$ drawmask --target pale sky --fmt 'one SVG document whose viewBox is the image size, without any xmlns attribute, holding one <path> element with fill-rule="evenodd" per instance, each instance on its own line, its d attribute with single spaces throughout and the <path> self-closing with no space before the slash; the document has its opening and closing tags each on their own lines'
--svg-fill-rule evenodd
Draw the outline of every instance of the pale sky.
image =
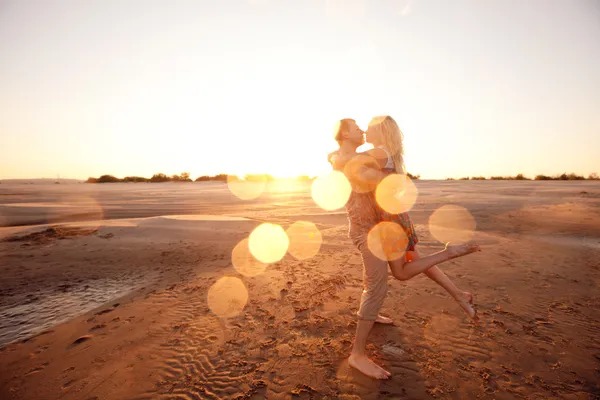
<svg viewBox="0 0 600 400">
<path fill-rule="evenodd" d="M 190 172 L 192 177 L 222 173 L 266 172 L 275 175 L 319 174 L 329 169 L 325 155 L 337 147 L 331 136 L 336 119 L 354 117 L 364 129 L 372 115 L 390 114 L 404 131 L 407 171 L 432 179 L 467 176 L 556 174 L 569 171 L 585 175 L 600 171 L 600 1 L 594 0 L 436 0 L 325 0 L 103 1 L 0 0 L 0 178 L 82 178 L 111 174 L 119 177 Z"/>
</svg>

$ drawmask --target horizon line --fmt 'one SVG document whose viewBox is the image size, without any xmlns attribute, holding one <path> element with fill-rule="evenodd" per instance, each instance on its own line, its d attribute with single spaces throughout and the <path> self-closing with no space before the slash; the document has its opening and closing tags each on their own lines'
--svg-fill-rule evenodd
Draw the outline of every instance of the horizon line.
<svg viewBox="0 0 600 400">
<path fill-rule="evenodd" d="M 559 181 L 561 176 L 571 177 L 571 179 L 562 179 L 565 180 L 600 180 L 599 174 L 595 172 L 590 173 L 587 177 L 584 175 L 579 175 L 573 172 L 564 172 L 557 174 L 550 175 L 544 174 L 537 174 L 530 176 L 520 173 L 514 176 L 508 175 L 491 175 L 487 176 L 479 175 L 472 175 L 457 177 L 431 178 L 424 178 L 417 174 L 406 173 L 413 179 L 422 180 L 517 180 L 534 180 L 538 177 L 547 178 L 552 178 Z M 196 180 L 202 177 L 213 178 L 221 176 L 243 177 L 250 176 L 260 176 L 260 175 L 277 180 L 296 179 L 302 178 L 312 180 L 316 179 L 319 175 L 302 174 L 285 176 L 279 176 L 266 173 L 261 173 L 231 174 L 222 173 L 213 175 L 199 175 L 194 179 L 190 178 L 190 182 L 196 182 Z M 150 181 L 151 177 L 147 178 L 143 176 L 131 175 L 127 175 L 123 178 L 119 178 L 113 175 L 107 174 L 103 174 L 98 177 L 78 178 L 53 178 L 49 177 L 27 178 L 0 178 L 0 182 L 5 181 L 18 181 L 37 180 L 60 181 L 75 181 L 86 182 L 91 179 L 97 179 L 103 176 L 111 176 L 117 179 L 122 180 L 126 178 L 141 178 Z M 171 175 L 163 174 L 170 179 L 174 176 L 182 176 L 175 174 Z M 157 173 L 153 175 L 158 175 L 163 173 Z M 136 182 L 140 184 L 145 182 Z"/>
</svg>

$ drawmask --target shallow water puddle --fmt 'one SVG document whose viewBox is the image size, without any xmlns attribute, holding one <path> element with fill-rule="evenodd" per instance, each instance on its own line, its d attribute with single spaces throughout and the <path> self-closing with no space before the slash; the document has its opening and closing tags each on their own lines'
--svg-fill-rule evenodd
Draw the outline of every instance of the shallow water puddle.
<svg viewBox="0 0 600 400">
<path fill-rule="evenodd" d="M 126 295 L 144 284 L 142 280 L 132 277 L 121 277 L 117 279 L 99 279 L 73 285 L 64 284 L 55 289 L 39 292 L 22 297 L 18 303 L 0 307 L 0 347 L 18 340 L 22 340 L 89 311 L 119 297 Z"/>
</svg>

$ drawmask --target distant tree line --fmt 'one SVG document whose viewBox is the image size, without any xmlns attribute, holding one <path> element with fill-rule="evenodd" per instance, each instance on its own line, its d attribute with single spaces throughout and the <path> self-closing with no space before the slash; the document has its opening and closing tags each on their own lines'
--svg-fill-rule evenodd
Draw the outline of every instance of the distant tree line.
<svg viewBox="0 0 600 400">
<path fill-rule="evenodd" d="M 226 182 L 227 180 L 227 174 L 217 174 L 219 175 L 211 176 L 202 176 L 198 177 L 195 181 L 197 182 L 208 181 L 217 181 Z"/>
<path fill-rule="evenodd" d="M 121 179 L 111 175 L 103 175 L 98 178 L 91 177 L 87 179 L 86 183 L 106 183 L 129 182 L 149 182 L 153 183 L 164 182 L 193 182 L 190 178 L 190 174 L 188 172 L 184 172 L 179 175 L 173 175 L 169 177 L 165 174 L 161 173 L 154 174 L 151 178 L 140 177 L 136 176 L 128 176 Z"/>
<path fill-rule="evenodd" d="M 192 182 L 189 172 L 184 172 L 179 175 L 168 176 L 162 173 L 158 173 L 149 178 L 134 176 L 129 176 L 121 179 L 111 175 L 103 175 L 98 178 L 91 177 L 87 179 L 86 183 L 106 183 L 129 182 L 147 182 L 151 183 L 172 182 Z M 252 182 L 266 181 L 266 182 L 275 180 L 275 178 L 268 174 L 246 174 L 242 179 L 236 175 L 219 174 L 212 176 L 204 175 L 195 179 L 195 182 L 214 181 L 225 182 L 239 180 L 254 181 Z M 310 177 L 306 175 L 300 175 L 294 179 L 300 181 L 312 181 L 317 177 Z"/>
<path fill-rule="evenodd" d="M 533 180 L 600 180 L 600 178 L 597 173 L 592 173 L 586 178 L 583 176 L 572 173 L 563 173 L 563 174 L 551 176 L 543 175 L 536 175 Z M 489 178 L 489 180 L 532 180 L 531 178 L 527 177 L 526 178 L 523 174 L 519 174 L 513 177 L 511 176 L 493 176 Z M 460 180 L 486 180 L 487 178 L 480 176 L 475 177 L 464 177 L 458 179 Z M 456 180 L 453 178 L 446 178 L 446 180 Z"/>
</svg>

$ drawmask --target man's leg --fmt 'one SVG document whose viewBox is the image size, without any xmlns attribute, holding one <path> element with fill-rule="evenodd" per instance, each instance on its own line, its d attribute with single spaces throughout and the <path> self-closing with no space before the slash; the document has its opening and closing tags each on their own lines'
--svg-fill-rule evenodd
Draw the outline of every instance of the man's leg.
<svg viewBox="0 0 600 400">
<path fill-rule="evenodd" d="M 391 374 L 368 358 L 366 352 L 366 347 L 367 339 L 377 317 L 386 295 L 387 291 L 387 274 L 388 263 L 378 258 L 371 253 L 365 241 L 358 246 L 363 260 L 363 274 L 364 288 L 358 313 L 358 320 L 355 338 L 351 354 L 348 360 L 351 366 L 368 376 L 378 379 L 387 379 Z"/>
</svg>

